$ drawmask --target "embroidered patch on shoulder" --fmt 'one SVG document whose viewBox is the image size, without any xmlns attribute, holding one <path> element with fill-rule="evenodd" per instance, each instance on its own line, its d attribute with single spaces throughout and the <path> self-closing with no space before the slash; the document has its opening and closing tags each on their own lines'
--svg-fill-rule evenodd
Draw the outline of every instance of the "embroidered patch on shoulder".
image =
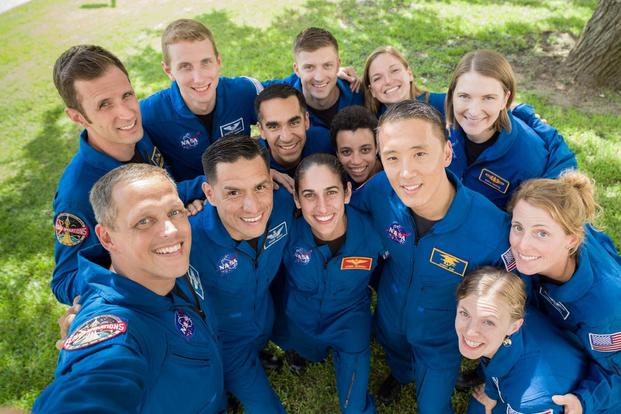
<svg viewBox="0 0 621 414">
<path fill-rule="evenodd" d="M 605 352 L 614 352 L 621 351 L 621 332 L 615 332 L 617 333 L 603 334 L 599 334 L 589 333 L 589 341 L 592 349 L 596 351 Z"/>
<path fill-rule="evenodd" d="M 157 147 L 154 146 L 153 152 L 150 158 L 152 164 L 161 168 L 165 167 L 164 166 L 164 160 L 163 156 Z"/>
<path fill-rule="evenodd" d="M 285 220 L 283 222 L 269 230 L 264 243 L 264 249 L 268 248 L 280 240 L 287 235 L 287 224 Z"/>
<path fill-rule="evenodd" d="M 189 132 L 184 134 L 179 141 L 182 148 L 182 149 L 187 150 L 191 149 L 197 146 L 199 142 L 200 131 L 196 131 L 198 132 L 191 133 Z"/>
<path fill-rule="evenodd" d="M 217 266 L 218 270 L 221 274 L 227 274 L 233 271 L 237 268 L 238 264 L 237 254 L 230 253 L 232 254 L 227 254 L 221 258 Z"/>
<path fill-rule="evenodd" d="M 506 270 L 510 272 L 514 270 L 516 267 L 516 262 L 511 250 L 511 248 L 508 248 L 501 256 L 502 259 Z"/>
<path fill-rule="evenodd" d="M 187 273 L 192 287 L 200 298 L 204 300 L 204 292 L 198 271 L 191 265 L 190 265 Z"/>
<path fill-rule="evenodd" d="M 236 120 L 220 126 L 221 137 L 222 136 L 230 135 L 234 134 L 241 133 L 244 131 L 244 121 L 242 117 L 241 117 Z"/>
<path fill-rule="evenodd" d="M 296 263 L 301 263 L 299 264 L 305 265 L 309 264 L 311 259 L 312 249 L 311 250 L 307 250 L 303 248 L 299 247 L 295 249 L 294 254 L 294 259 Z"/>
<path fill-rule="evenodd" d="M 480 181 L 503 194 L 506 194 L 508 190 L 510 185 L 509 181 L 501 177 L 495 173 L 485 168 L 480 171 L 479 180 Z"/>
<path fill-rule="evenodd" d="M 438 249 L 434 247 L 431 254 L 429 261 L 433 264 L 459 276 L 463 277 L 465 274 L 468 266 L 468 262 L 455 256 Z"/>
<path fill-rule="evenodd" d="M 63 349 L 70 351 L 84 348 L 110 339 L 127 331 L 127 324 L 118 317 L 110 314 L 105 314 L 92 318 L 78 327 L 78 329 L 69 336 L 64 342 Z"/>
<path fill-rule="evenodd" d="M 68 246 L 74 246 L 83 242 L 89 235 L 89 231 L 88 227 L 82 219 L 76 215 L 62 211 L 57 217 L 55 223 L 55 232 L 57 240 L 62 244 Z"/>
<path fill-rule="evenodd" d="M 371 270 L 373 261 L 373 258 L 367 257 L 343 257 L 341 263 L 341 270 Z"/>
<path fill-rule="evenodd" d="M 175 311 L 175 322 L 177 330 L 184 336 L 190 338 L 193 334 L 195 329 L 194 324 L 190 316 L 185 313 L 183 309 L 179 309 Z"/>
<path fill-rule="evenodd" d="M 390 239 L 400 244 L 405 244 L 406 240 L 412 234 L 406 232 L 405 228 L 401 224 L 394 222 L 386 229 L 387 237 Z"/>
<path fill-rule="evenodd" d="M 243 77 L 247 79 L 251 82 L 255 88 L 257 95 L 264 89 L 263 85 L 256 79 L 252 77 L 244 76 Z"/>
</svg>

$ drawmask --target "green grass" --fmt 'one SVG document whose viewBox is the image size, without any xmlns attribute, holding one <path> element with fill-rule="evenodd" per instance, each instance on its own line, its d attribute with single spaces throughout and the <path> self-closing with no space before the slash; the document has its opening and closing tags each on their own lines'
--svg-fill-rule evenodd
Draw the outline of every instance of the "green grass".
<svg viewBox="0 0 621 414">
<path fill-rule="evenodd" d="M 113 51 L 126 62 L 134 85 L 142 98 L 169 84 L 159 65 L 158 36 L 167 22 L 177 17 L 196 17 L 212 28 L 223 56 L 223 75 L 251 75 L 263 80 L 291 73 L 291 41 L 300 30 L 312 24 L 329 28 L 339 40 L 343 64 L 355 66 L 360 74 L 366 54 L 382 44 L 398 46 L 410 58 L 417 81 L 432 90 L 444 90 L 453 67 L 464 53 L 475 48 L 492 48 L 514 57 L 535 57 L 544 31 L 563 31 L 578 35 L 594 9 L 596 1 L 574 0 L 568 8 L 567 1 L 495 0 L 424 2 L 351 0 L 341 2 L 227 1 L 226 9 L 210 10 L 203 1 L 168 2 L 124 1 L 113 7 L 92 8 L 93 2 L 73 0 L 35 1 L 0 15 L 0 80 L 3 87 L 0 103 L 0 306 L 0 405 L 30 406 L 38 394 L 52 380 L 57 353 L 53 346 L 57 335 L 55 321 L 64 308 L 56 303 L 48 287 L 53 265 L 52 199 L 60 175 L 77 148 L 78 129 L 67 120 L 51 81 L 51 68 L 57 56 L 69 46 L 79 43 L 97 43 Z M 621 240 L 621 152 L 620 116 L 603 112 L 594 115 L 581 108 L 566 108 L 553 105 L 540 90 L 522 90 L 517 100 L 533 103 L 539 113 L 563 133 L 578 156 L 579 165 L 598 182 L 599 201 L 605 209 L 600 221 L 618 244 Z M 338 411 L 332 366 L 328 363 L 313 364 L 302 379 L 285 370 L 270 374 L 274 385 L 290 413 L 322 413 Z M 382 413 L 415 413 L 412 385 L 397 405 L 379 408 Z M 370 387 L 375 390 L 387 371 L 379 347 L 375 346 Z M 465 395 L 455 397 L 461 412 L 465 407 Z M 293 8 L 282 10 L 283 3 Z M 617 94 L 610 99 L 620 101 Z"/>
</svg>

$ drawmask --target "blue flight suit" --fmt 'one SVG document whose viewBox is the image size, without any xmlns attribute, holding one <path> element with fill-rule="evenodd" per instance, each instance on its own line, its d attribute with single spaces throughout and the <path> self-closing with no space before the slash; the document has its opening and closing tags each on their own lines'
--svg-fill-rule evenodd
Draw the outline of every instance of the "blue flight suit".
<svg viewBox="0 0 621 414">
<path fill-rule="evenodd" d="M 368 379 L 370 363 L 370 338 L 371 318 L 369 280 L 384 250 L 380 238 L 369 225 L 371 219 L 346 205 L 347 228 L 345 242 L 334 257 L 328 245 L 317 246 L 310 227 L 303 217 L 296 219 L 293 223 L 283 260 L 286 281 L 282 296 L 276 299 L 277 313 L 272 340 L 284 349 L 293 349 L 305 358 L 316 362 L 324 359 L 329 349 L 333 349 L 333 361 L 336 372 L 336 380 L 341 411 L 345 413 L 375 413 L 374 403 L 368 392 Z"/>
<path fill-rule="evenodd" d="M 483 194 L 500 208 L 504 209 L 511 196 L 521 183 L 529 179 L 543 177 L 556 178 L 557 174 L 567 168 L 575 168 L 575 158 L 571 157 L 564 160 L 555 157 L 549 150 L 557 150 L 556 155 L 563 157 L 565 152 L 559 141 L 563 139 L 557 134 L 555 139 L 545 134 L 541 136 L 521 120 L 509 113 L 512 128 L 510 133 L 503 129 L 495 143 L 490 147 L 486 148 L 472 164 L 468 166 L 465 145 L 467 138 L 463 130 L 459 127 L 451 129 L 450 138 L 453 148 L 453 160 L 448 168 L 462 180 L 465 186 Z M 556 131 L 550 127 L 540 127 L 546 131 Z"/>
<path fill-rule="evenodd" d="M 431 92 L 427 93 L 423 93 L 415 97 L 417 101 L 427 103 L 438 111 L 441 115 L 443 120 L 445 119 L 445 105 L 446 93 L 438 93 Z M 387 107 L 385 104 L 381 104 L 376 115 L 377 115 L 378 119 L 386 111 Z"/>
<path fill-rule="evenodd" d="M 285 189 L 281 188 L 274 192 L 273 210 L 267 223 L 266 231 L 258 240 L 258 252 L 246 241 L 237 241 L 231 238 L 221 221 L 215 207 L 208 205 L 198 214 L 190 218 L 193 242 L 191 253 L 191 263 L 198 269 L 211 304 L 216 313 L 223 350 L 225 388 L 239 399 L 248 413 L 279 413 L 284 411 L 266 376 L 259 359 L 259 352 L 266 344 L 271 334 L 274 318 L 274 305 L 269 288 L 279 268 L 290 229 L 294 209 L 292 197 Z"/>
<path fill-rule="evenodd" d="M 53 202 L 54 214 L 54 226 L 56 235 L 55 252 L 55 260 L 56 264 L 51 282 L 52 292 L 61 303 L 71 304 L 74 297 L 80 294 L 84 286 L 77 274 L 77 255 L 82 249 L 99 244 L 95 231 L 96 219 L 89 201 L 89 192 L 97 180 L 115 168 L 125 164 L 98 150 L 88 143 L 86 130 L 83 130 L 80 136 L 79 150 L 66 168 L 59 182 Z M 136 145 L 136 152 L 144 162 L 168 169 L 168 166 L 158 148 L 154 146 L 146 133 Z M 184 204 L 204 197 L 201 187 L 204 177 L 199 177 L 194 180 L 177 183 L 177 189 Z"/>
<path fill-rule="evenodd" d="M 310 127 L 307 131 L 307 135 L 311 140 L 319 142 L 322 147 L 327 145 L 330 150 L 320 152 L 327 152 L 332 154 L 336 154 L 336 149 L 332 143 L 330 132 L 330 125 L 326 125 L 314 112 L 312 107 L 308 107 L 310 122 Z M 362 92 L 352 92 L 347 81 L 338 78 L 336 84 L 340 92 L 340 96 L 338 100 L 338 112 L 347 106 L 358 105 L 363 105 L 364 101 L 364 96 Z M 275 83 L 284 83 L 292 86 L 303 93 L 301 79 L 294 73 L 284 79 L 265 81 L 262 83 L 266 87 Z"/>
<path fill-rule="evenodd" d="M 217 337 L 214 316 L 206 302 L 198 274 L 192 267 L 185 276 L 177 279 L 175 289 L 165 296 L 161 296 L 128 278 L 110 271 L 110 257 L 101 245 L 81 251 L 79 259 L 79 277 L 88 284 L 82 296 L 82 307 L 71 326 L 64 348 L 60 353 L 54 381 L 38 398 L 33 408 L 33 413 L 82 413 L 86 412 L 109 413 L 168 413 L 179 412 L 222 413 L 227 408 L 223 385 L 223 370 L 220 346 Z"/>
<path fill-rule="evenodd" d="M 577 257 L 577 267 L 571 278 L 561 285 L 550 283 L 547 279 L 538 276 L 534 278 L 539 308 L 558 326 L 575 334 L 591 358 L 588 372 L 571 392 L 580 398 L 585 414 L 616 407 L 612 412 L 621 412 L 621 266 L 618 261 L 619 257 L 611 254 L 592 231 L 587 230 L 585 238 Z"/>
<path fill-rule="evenodd" d="M 511 336 L 511 346 L 501 346 L 491 359 L 482 360 L 480 365 L 485 379 L 485 392 L 492 399 L 498 401 L 492 414 L 535 414 L 553 414 L 562 413 L 562 407 L 552 401 L 552 395 L 563 395 L 571 391 L 586 372 L 586 358 L 575 341 L 553 326 L 547 318 L 534 309 L 527 308 L 525 320 L 520 330 Z M 483 405 L 471 397 L 468 414 L 485 413 Z"/>
<path fill-rule="evenodd" d="M 253 78 L 243 77 L 229 78 L 220 76 L 216 92 L 216 104 L 213 114 L 213 126 L 211 131 L 206 131 L 204 124 L 187 106 L 181 94 L 176 81 L 169 87 L 141 101 L 140 105 L 144 128 L 172 166 L 173 177 L 177 180 L 192 179 L 203 174 L 201 156 L 210 144 L 219 138 L 228 135 L 250 135 L 251 126 L 257 122 L 253 103 L 263 86 Z"/>
<path fill-rule="evenodd" d="M 390 255 L 384 264 L 377 291 L 377 305 L 374 320 L 374 333 L 386 352 L 388 363 L 395 378 L 403 384 L 415 381 L 419 414 L 452 412 L 450 399 L 460 367 L 460 356 L 454 325 L 456 306 L 455 290 L 465 274 L 483 265 L 505 265 L 509 270 L 515 266 L 508 244 L 510 218 L 481 195 L 467 188 L 451 173 L 447 171 L 448 178 L 457 192 L 444 218 L 436 222 L 431 229 L 416 242 L 416 227 L 410 209 L 404 205 L 393 190 L 384 172 L 379 172 L 352 195 L 352 205 L 371 214 L 375 230 L 384 236 L 384 244 Z"/>
</svg>

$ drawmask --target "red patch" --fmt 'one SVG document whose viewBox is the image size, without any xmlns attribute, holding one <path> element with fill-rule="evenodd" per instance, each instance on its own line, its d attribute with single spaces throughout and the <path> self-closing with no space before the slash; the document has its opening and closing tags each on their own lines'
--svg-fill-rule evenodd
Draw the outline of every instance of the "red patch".
<svg viewBox="0 0 621 414">
<path fill-rule="evenodd" d="M 89 231 L 88 227 L 80 217 L 70 213 L 63 212 L 57 215 L 55 223 L 55 231 L 57 240 L 62 244 L 68 246 L 74 246 L 79 244 L 85 240 L 89 235 Z"/>
<path fill-rule="evenodd" d="M 373 261 L 373 258 L 365 257 L 343 257 L 341 264 L 341 270 L 371 270 Z"/>
<path fill-rule="evenodd" d="M 66 339 L 62 348 L 69 351 L 83 348 L 111 339 L 120 334 L 126 332 L 128 325 L 117 316 L 108 314 L 94 317 L 81 325 L 70 337 Z"/>
</svg>

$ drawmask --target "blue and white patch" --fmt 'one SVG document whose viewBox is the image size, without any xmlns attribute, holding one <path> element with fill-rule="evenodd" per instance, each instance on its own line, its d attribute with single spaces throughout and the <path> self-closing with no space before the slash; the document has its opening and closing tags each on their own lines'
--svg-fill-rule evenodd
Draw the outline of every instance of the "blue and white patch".
<svg viewBox="0 0 621 414">
<path fill-rule="evenodd" d="M 492 377 L 492 380 L 495 386 L 499 397 L 502 402 L 505 403 L 504 399 L 503 399 L 501 391 L 499 385 L 499 379 L 496 377 Z"/>
<path fill-rule="evenodd" d="M 386 229 L 387 237 L 390 239 L 400 244 L 405 244 L 407 240 L 407 237 L 411 236 L 411 233 L 407 233 L 404 227 L 400 223 L 394 222 Z"/>
<path fill-rule="evenodd" d="M 288 234 L 287 229 L 287 224 L 284 220 L 283 222 L 269 230 L 264 243 L 264 249 L 268 249 L 268 248 L 276 243 L 283 238 Z"/>
<path fill-rule="evenodd" d="M 502 259 L 505 266 L 505 269 L 510 272 L 516 269 L 516 262 L 511 250 L 511 248 L 508 248 L 501 256 Z"/>
<path fill-rule="evenodd" d="M 183 309 L 179 309 L 175 311 L 175 322 L 177 330 L 185 337 L 190 338 L 194 333 L 195 328 L 193 322 L 190 316 L 185 313 Z"/>
<path fill-rule="evenodd" d="M 192 287 L 199 297 L 204 300 L 204 292 L 198 271 L 191 265 L 190 265 L 187 273 Z"/>
<path fill-rule="evenodd" d="M 539 290 L 539 294 L 547 300 L 560 314 L 563 320 L 566 320 L 570 315 L 569 310 L 565 307 L 563 303 L 552 298 L 544 287 L 540 285 Z"/>
<path fill-rule="evenodd" d="M 503 194 L 506 194 L 508 190 L 510 185 L 509 181 L 501 177 L 497 174 L 485 168 L 480 171 L 479 180 L 480 181 L 492 188 Z"/>
<path fill-rule="evenodd" d="M 163 156 L 157 147 L 154 146 L 153 151 L 150 158 L 152 164 L 161 168 L 165 167 L 164 166 L 164 160 Z"/>
<path fill-rule="evenodd" d="M 227 274 L 235 270 L 238 266 L 238 259 L 236 254 L 227 254 L 221 258 L 217 266 L 218 270 L 221 274 Z"/>
<path fill-rule="evenodd" d="M 184 134 L 179 141 L 182 148 L 182 149 L 187 150 L 191 149 L 195 147 L 199 144 L 200 131 L 196 131 L 198 132 L 191 133 L 189 132 Z"/>
<path fill-rule="evenodd" d="M 312 249 L 311 250 L 307 250 L 303 248 L 299 247 L 295 249 L 294 254 L 294 258 L 296 263 L 301 263 L 299 264 L 305 265 L 309 264 L 311 259 Z"/>
<path fill-rule="evenodd" d="M 244 121 L 241 117 L 236 120 L 220 126 L 221 137 L 222 136 L 223 136 L 241 133 L 244 131 Z"/>
</svg>

